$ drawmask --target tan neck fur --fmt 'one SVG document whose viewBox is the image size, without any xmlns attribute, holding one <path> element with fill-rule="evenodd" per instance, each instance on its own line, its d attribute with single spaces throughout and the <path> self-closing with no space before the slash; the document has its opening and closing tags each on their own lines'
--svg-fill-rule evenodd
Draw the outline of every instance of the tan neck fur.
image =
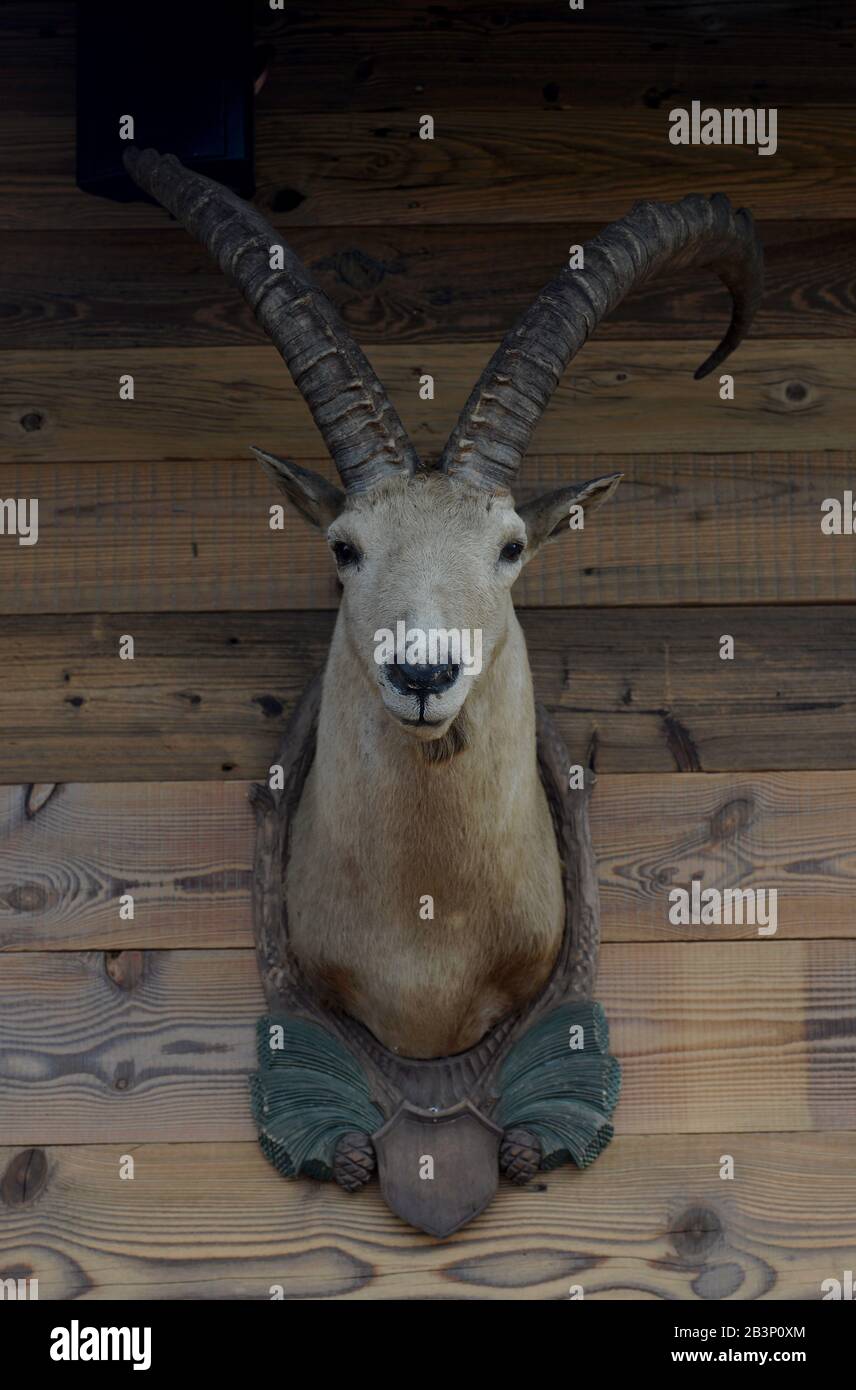
<svg viewBox="0 0 856 1390">
<path fill-rule="evenodd" d="M 331 1004 L 359 1018 L 387 1046 L 410 1056 L 445 1056 L 474 1045 L 497 1020 L 529 1000 L 545 982 L 561 941 L 564 912 L 560 867 L 551 821 L 537 770 L 533 692 L 524 639 L 509 601 L 507 632 L 462 708 L 467 748 L 438 763 L 425 756 L 425 746 L 394 724 L 349 644 L 343 615 L 338 621 L 325 674 L 315 759 L 296 816 L 286 887 L 291 944 L 307 976 Z M 432 917 L 423 915 L 426 895 L 431 901 Z"/>
</svg>

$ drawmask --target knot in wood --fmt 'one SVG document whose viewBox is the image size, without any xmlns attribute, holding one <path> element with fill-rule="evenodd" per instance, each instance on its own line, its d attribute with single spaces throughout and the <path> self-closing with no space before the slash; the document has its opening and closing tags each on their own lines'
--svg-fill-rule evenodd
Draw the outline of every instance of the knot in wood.
<svg viewBox="0 0 856 1390">
<path fill-rule="evenodd" d="M 105 967 L 108 975 L 118 987 L 127 992 L 131 992 L 138 984 L 144 974 L 144 952 L 136 949 L 126 951 L 109 951 L 105 953 Z"/>
<path fill-rule="evenodd" d="M 0 1196 L 5 1205 L 11 1207 L 23 1206 L 31 1202 L 43 1188 L 46 1182 L 48 1170 L 47 1156 L 42 1148 L 28 1148 L 13 1156 L 7 1167 L 0 1183 Z"/>
<path fill-rule="evenodd" d="M 717 1245 L 721 1239 L 723 1232 L 722 1223 L 716 1211 L 711 1208 L 699 1205 L 688 1208 L 677 1218 L 671 1230 L 674 1247 L 679 1256 L 691 1262 L 697 1262 Z"/>
<path fill-rule="evenodd" d="M 754 822 L 756 809 L 753 801 L 749 798 L 735 797 L 726 802 L 710 817 L 710 838 L 714 843 L 732 838 L 749 827 Z"/>
</svg>

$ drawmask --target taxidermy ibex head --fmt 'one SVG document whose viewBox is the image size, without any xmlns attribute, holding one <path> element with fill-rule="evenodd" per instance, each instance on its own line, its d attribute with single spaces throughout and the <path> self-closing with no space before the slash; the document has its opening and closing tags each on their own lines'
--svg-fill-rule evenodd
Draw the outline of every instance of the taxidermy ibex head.
<svg viewBox="0 0 856 1390">
<path fill-rule="evenodd" d="M 284 458 L 255 451 L 288 500 L 327 537 L 345 590 L 324 678 L 316 751 L 294 827 L 286 890 L 291 945 L 308 979 L 336 1006 L 358 1018 L 388 1047 L 414 1057 L 445 1056 L 475 1044 L 496 1020 L 530 1000 L 548 977 L 562 939 L 563 905 L 559 858 L 536 762 L 534 702 L 526 649 L 509 594 L 515 579 L 542 546 L 567 532 L 571 506 L 590 512 L 614 492 L 621 474 L 566 485 L 517 507 L 512 492 L 534 430 L 571 359 L 600 322 L 635 286 L 662 268 L 714 269 L 732 293 L 730 329 L 695 376 L 708 375 L 739 345 L 754 315 L 761 291 L 761 255 L 748 212 L 733 212 L 725 196 L 690 196 L 673 206 L 645 201 L 584 246 L 584 269 L 563 269 L 504 338 L 469 397 L 438 462 L 424 466 L 367 359 L 347 332 L 331 302 L 256 209 L 168 156 L 130 150 L 125 163 L 133 178 L 203 242 L 242 292 L 279 351 L 312 413 L 341 478 L 342 488 Z M 454 633 L 472 635 L 466 663 L 448 639 Z M 383 647 L 378 633 L 403 633 L 407 646 Z M 282 269 L 270 269 L 273 247 L 282 247 Z"/>
</svg>

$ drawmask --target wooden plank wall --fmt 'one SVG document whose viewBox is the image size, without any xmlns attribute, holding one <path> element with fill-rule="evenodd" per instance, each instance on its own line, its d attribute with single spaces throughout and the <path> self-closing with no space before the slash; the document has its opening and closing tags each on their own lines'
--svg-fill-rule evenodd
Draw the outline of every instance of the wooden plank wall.
<svg viewBox="0 0 856 1390">
<path fill-rule="evenodd" d="M 710 278 L 665 277 L 632 296 L 573 365 L 537 434 L 520 493 L 621 468 L 627 481 L 573 549 L 555 547 L 527 571 L 519 593 L 537 686 L 574 753 L 599 773 L 592 815 L 604 906 L 601 988 L 626 1076 L 614 1146 L 585 1174 L 562 1170 L 522 1193 L 505 1189 L 487 1214 L 446 1243 L 412 1233 L 369 1190 L 354 1200 L 326 1185 L 282 1182 L 256 1151 L 246 1100 L 253 1020 L 263 1004 L 251 949 L 249 780 L 265 773 L 298 690 L 323 657 L 338 593 L 323 543 L 291 519 L 284 534 L 267 529 L 270 489 L 246 449 L 256 442 L 330 472 L 304 407 L 249 313 L 195 244 L 155 208 L 87 198 L 73 186 L 73 4 L 41 0 L 0 5 L 0 253 L 6 277 L 0 325 L 0 496 L 40 498 L 39 544 L 0 543 L 0 1277 L 36 1274 L 42 1297 L 265 1297 L 276 1282 L 293 1298 L 562 1299 L 576 1282 L 593 1298 L 809 1298 L 856 1259 L 856 802 L 854 538 L 820 533 L 820 502 L 854 486 L 853 306 L 856 277 L 853 56 L 856 16 L 844 0 L 671 0 L 587 5 L 349 0 L 257 10 L 257 36 L 274 54 L 258 104 L 258 202 L 323 283 L 374 360 L 419 448 L 437 451 L 491 347 L 568 253 L 636 199 L 722 190 L 755 212 L 768 257 L 767 293 L 750 340 L 734 359 L 735 401 L 690 376 L 723 327 L 728 297 Z M 778 152 L 671 146 L 668 109 L 692 101 L 778 108 Z M 777 889 L 779 931 L 669 925 L 667 891 L 695 877 L 708 886 Z M 135 375 L 134 404 L 117 400 L 120 373 Z M 420 114 L 435 116 L 435 141 L 415 138 Z M 419 401 L 418 376 L 435 375 L 436 400 Z M 719 661 L 721 634 L 735 636 L 736 661 Z M 135 661 L 117 659 L 121 635 L 135 636 Z M 135 920 L 119 920 L 119 897 L 134 893 Z M 121 1155 L 136 1161 L 134 1182 L 119 1180 Z M 734 1181 L 719 1178 L 723 1154 L 735 1158 Z"/>
</svg>

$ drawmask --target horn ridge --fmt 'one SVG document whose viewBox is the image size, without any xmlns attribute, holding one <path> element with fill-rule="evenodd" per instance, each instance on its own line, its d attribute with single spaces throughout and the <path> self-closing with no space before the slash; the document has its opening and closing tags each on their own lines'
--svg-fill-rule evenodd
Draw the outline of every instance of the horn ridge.
<svg viewBox="0 0 856 1390">
<path fill-rule="evenodd" d="M 509 487 L 518 471 L 535 428 L 570 362 L 599 324 L 634 288 L 662 269 L 713 269 L 733 296 L 731 320 L 723 339 L 695 373 L 696 380 L 709 374 L 734 351 L 749 330 L 760 301 L 763 284 L 763 254 L 750 213 L 744 209 L 733 211 L 725 194 L 708 196 L 689 195 L 675 205 L 640 200 L 626 216 L 612 223 L 583 247 L 583 269 L 565 268 L 539 295 L 507 334 L 474 387 L 441 456 L 439 468 L 483 487 Z"/>
<path fill-rule="evenodd" d="M 415 471 L 419 460 L 399 417 L 366 357 L 347 331 L 334 305 L 281 237 L 258 210 L 219 183 L 184 167 L 175 156 L 131 147 L 124 154 L 124 164 L 131 178 L 199 239 L 243 295 L 287 365 L 312 414 L 348 492 L 364 492 L 392 474 Z M 283 269 L 270 269 L 270 246 L 282 246 Z"/>
</svg>

